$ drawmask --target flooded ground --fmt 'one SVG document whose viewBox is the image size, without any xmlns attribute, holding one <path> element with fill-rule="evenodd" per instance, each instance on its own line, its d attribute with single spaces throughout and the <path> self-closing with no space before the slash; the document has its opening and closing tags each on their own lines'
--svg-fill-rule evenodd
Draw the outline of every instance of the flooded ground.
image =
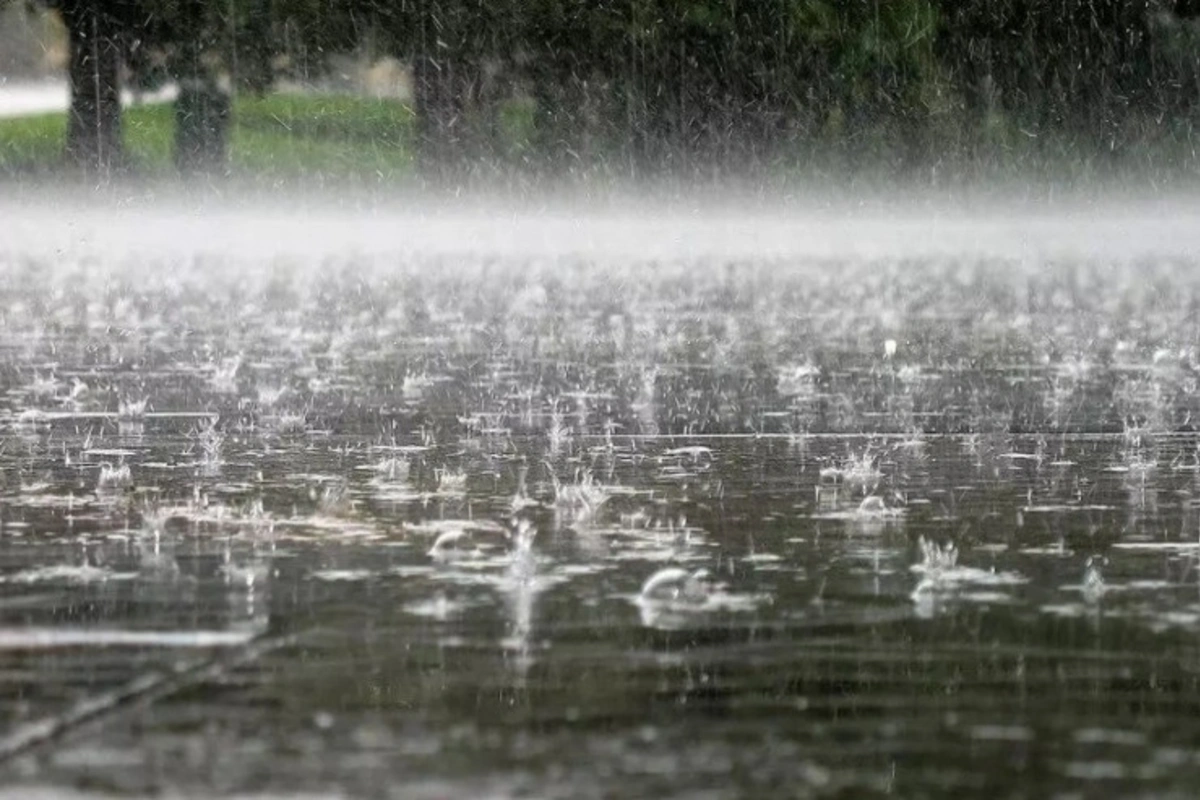
<svg viewBox="0 0 1200 800">
<path fill-rule="evenodd" d="M 967 218 L 647 218 L 216 215 L 37 213 L 12 213 L 0 246 L 0 671 L 0 755 L 7 797 L 681 797 L 1190 797 L 1200 777 L 1197 628 L 1200 624 L 1199 248 L 1188 215 Z"/>
</svg>

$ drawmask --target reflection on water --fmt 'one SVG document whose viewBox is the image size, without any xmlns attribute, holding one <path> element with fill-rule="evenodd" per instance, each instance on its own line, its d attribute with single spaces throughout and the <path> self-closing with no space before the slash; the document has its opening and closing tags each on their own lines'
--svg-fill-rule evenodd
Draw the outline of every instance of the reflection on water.
<svg viewBox="0 0 1200 800">
<path fill-rule="evenodd" d="M 0 339 L 0 658 L 6 780 L 33 788 L 239 796 L 304 789 L 353 796 L 739 796 L 1183 793 L 1200 778 L 1195 708 L 1200 588 L 1200 409 L 1194 309 L 1196 264 L 1183 258 L 1119 262 L 974 256 L 745 258 L 685 256 L 639 260 L 622 251 L 602 257 L 356 255 L 227 261 L 4 256 Z"/>
</svg>

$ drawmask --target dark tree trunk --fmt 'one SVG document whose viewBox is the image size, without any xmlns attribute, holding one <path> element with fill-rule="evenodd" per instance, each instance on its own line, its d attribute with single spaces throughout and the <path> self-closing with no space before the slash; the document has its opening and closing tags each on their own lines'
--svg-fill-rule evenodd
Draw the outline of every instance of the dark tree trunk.
<svg viewBox="0 0 1200 800">
<path fill-rule="evenodd" d="M 61 15 L 69 33 L 70 55 L 68 69 L 71 99 L 66 145 L 66 154 L 71 161 L 90 172 L 107 173 L 123 164 L 119 70 L 122 57 L 121 31 L 119 21 L 107 11 L 103 0 L 76 0 L 63 6 Z"/>
<path fill-rule="evenodd" d="M 436 60 L 431 56 L 420 56 L 414 62 L 414 97 L 416 109 L 420 154 L 425 166 L 438 169 L 446 166 L 455 159 L 455 155 L 460 150 L 462 133 L 461 127 L 463 110 L 461 93 L 452 63 L 445 59 Z"/>
<path fill-rule="evenodd" d="M 210 175 L 222 174 L 226 171 L 228 159 L 228 131 L 231 114 L 231 105 L 228 95 L 208 78 L 192 78 L 180 81 L 179 95 L 175 102 L 175 160 L 177 168 L 185 175 L 203 174 Z"/>
<path fill-rule="evenodd" d="M 211 30 L 205 26 L 204 5 L 198 0 L 186 0 L 180 6 L 181 18 L 188 37 L 183 40 L 174 72 L 179 85 L 179 95 L 175 102 L 175 163 L 183 174 L 220 174 L 226 170 L 228 129 L 231 116 L 230 98 L 217 84 L 203 57 L 207 48 L 212 46 Z"/>
<path fill-rule="evenodd" d="M 245 25 L 239 33 L 239 40 L 236 44 L 238 59 L 236 79 L 238 88 L 258 96 L 265 94 L 272 86 L 274 82 L 272 59 L 273 52 L 272 43 L 271 7 L 270 0 L 254 0 L 249 7 Z"/>
</svg>

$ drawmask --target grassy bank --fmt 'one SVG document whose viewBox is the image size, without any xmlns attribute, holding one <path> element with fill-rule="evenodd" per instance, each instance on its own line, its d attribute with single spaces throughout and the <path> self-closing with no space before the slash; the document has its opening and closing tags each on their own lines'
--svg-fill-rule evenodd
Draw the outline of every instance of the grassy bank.
<svg viewBox="0 0 1200 800">
<path fill-rule="evenodd" d="M 590 149 L 556 161 L 538 151 L 535 111 L 530 102 L 503 103 L 487 129 L 491 144 L 485 157 L 465 157 L 464 169 L 446 172 L 453 186 L 499 184 L 518 187 L 584 186 L 597 191 L 608 185 L 678 186 L 684 194 L 696 185 L 728 190 L 739 185 L 786 194 L 798 190 L 863 195 L 881 187 L 900 186 L 940 190 L 1026 188 L 1047 193 L 1116 189 L 1158 192 L 1169 189 L 1195 188 L 1200 181 L 1200 168 L 1187 120 L 1164 120 L 1154 125 L 1128 125 L 1119 147 L 1101 148 L 1093 142 L 1061 133 L 1033 136 L 1011 119 L 994 114 L 983 132 L 949 114 L 939 129 L 919 141 L 908 140 L 893 120 L 881 119 L 862 129 L 793 135 L 773 153 L 756 162 L 723 161 L 720 153 L 689 153 L 684 147 L 653 163 L 635 165 L 619 132 L 592 140 Z M 413 110 L 404 103 L 333 94 L 279 94 L 236 98 L 230 136 L 230 174 L 235 185 L 272 191 L 280 187 L 402 187 L 416 179 L 416 132 Z M 34 186 L 73 174 L 64 164 L 65 112 L 0 120 L 0 176 Z M 172 156 L 174 132 L 173 106 L 166 104 L 128 108 L 124 115 L 124 139 L 132 178 L 154 184 L 178 182 Z"/>
<path fill-rule="evenodd" d="M 263 97 L 240 96 L 236 101 L 230 135 L 230 165 L 232 176 L 265 183 L 318 180 L 388 182 L 410 176 L 413 171 L 413 114 L 408 106 L 397 102 L 338 95 L 271 95 Z M 15 177 L 48 177 L 65 172 L 62 155 L 66 126 L 66 113 L 51 113 L 13 119 L 0 119 L 0 173 Z M 174 132 L 173 107 L 169 104 L 140 106 L 124 111 L 124 142 L 134 176 L 164 179 L 174 174 L 172 154 Z"/>
</svg>

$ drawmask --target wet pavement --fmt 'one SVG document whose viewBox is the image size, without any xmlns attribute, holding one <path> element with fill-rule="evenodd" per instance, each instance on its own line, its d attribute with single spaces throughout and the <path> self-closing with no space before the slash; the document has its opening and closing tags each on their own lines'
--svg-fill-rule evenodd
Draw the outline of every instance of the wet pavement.
<svg viewBox="0 0 1200 800">
<path fill-rule="evenodd" d="M 1200 456 L 1196 303 L 1200 285 L 1185 235 L 1157 238 L 1134 226 L 1111 256 L 1077 230 L 1027 227 L 1016 243 L 986 225 L 973 242 L 967 222 L 923 249 L 900 229 L 874 239 L 791 237 L 787 224 L 665 227 L 639 259 L 634 240 L 609 241 L 621 227 L 561 221 L 533 245 L 512 240 L 434 220 L 420 237 L 385 239 L 390 221 L 311 220 L 326 249 L 304 255 L 292 240 L 215 227 L 212 240 L 155 229 L 143 251 L 114 245 L 123 232 L 95 217 L 68 222 L 78 235 L 55 242 L 28 236 L 0 250 L 0 648 L 3 781 L 26 797 L 159 796 L 536 797 L 1189 796 L 1200 774 L 1196 721 Z M 338 240 L 366 225 L 373 233 L 347 249 Z M 39 231 L 32 216 L 10 230 Z"/>
</svg>

